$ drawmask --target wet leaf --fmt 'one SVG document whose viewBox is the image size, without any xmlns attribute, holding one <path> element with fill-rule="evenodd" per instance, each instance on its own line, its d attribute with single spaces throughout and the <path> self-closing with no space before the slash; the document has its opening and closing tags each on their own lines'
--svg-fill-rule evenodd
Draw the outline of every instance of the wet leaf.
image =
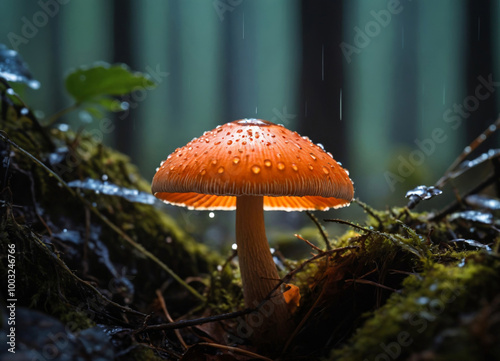
<svg viewBox="0 0 500 361">
<path fill-rule="evenodd" d="M 494 218 L 492 214 L 488 212 L 479 211 L 473 210 L 466 210 L 468 211 L 456 212 L 450 215 L 449 220 L 452 221 L 464 221 L 473 222 L 485 225 L 494 225 Z"/>
<path fill-rule="evenodd" d="M 300 289 L 296 285 L 290 284 L 286 284 L 284 285 L 288 288 L 287 289 L 283 294 L 285 301 L 286 302 L 291 313 L 294 313 L 296 310 L 300 305 L 300 298 L 301 300 Z"/>
<path fill-rule="evenodd" d="M 121 101 L 116 99 L 105 97 L 101 98 L 96 99 L 96 103 L 97 103 L 103 107 L 103 108 L 112 112 L 117 112 L 127 110 L 129 106 L 129 103 Z"/>
<path fill-rule="evenodd" d="M 483 249 L 487 251 L 487 252 L 491 252 L 492 251 L 490 247 L 489 246 L 477 241 L 470 239 L 464 239 L 460 238 L 458 239 L 454 239 L 450 241 L 454 243 L 463 245 L 465 249 L 469 248 L 474 249 Z"/>
<path fill-rule="evenodd" d="M 0 76 L 10 82 L 18 82 L 26 84 L 30 87 L 34 89 L 38 89 L 40 87 L 40 83 L 32 77 L 27 65 L 19 54 L 19 53 L 13 50 L 7 48 L 4 44 L 0 44 Z"/>
<path fill-rule="evenodd" d="M 77 103 L 88 102 L 94 102 L 106 107 L 107 106 L 114 109 L 116 104 L 109 100 L 102 100 L 110 96 L 118 96 L 128 94 L 139 89 L 143 90 L 155 87 L 155 83 L 145 74 L 137 72 L 132 72 L 129 68 L 122 64 L 111 65 L 104 63 L 100 63 L 90 67 L 82 67 L 69 74 L 66 78 L 66 89 Z"/>
<path fill-rule="evenodd" d="M 500 200 L 483 195 L 475 194 L 467 197 L 466 196 L 465 202 L 469 205 L 474 207 L 492 211 L 499 211 L 500 209 Z"/>
<path fill-rule="evenodd" d="M 441 190 L 433 186 L 428 186 L 420 185 L 406 193 L 405 197 L 410 199 L 408 206 L 410 208 L 412 208 L 422 200 L 427 200 L 441 194 L 442 192 Z"/>
<path fill-rule="evenodd" d="M 106 181 L 102 181 L 95 179 L 89 178 L 83 181 L 79 180 L 75 180 L 68 183 L 68 187 L 92 190 L 97 194 L 101 193 L 107 195 L 118 196 L 123 198 L 131 202 L 135 202 L 147 204 L 151 204 L 155 203 L 156 199 L 155 197 L 148 193 L 139 191 L 135 189 L 131 189 L 123 187 L 118 186 L 112 183 Z"/>
<path fill-rule="evenodd" d="M 455 171 L 451 172 L 449 178 L 456 178 L 461 175 L 467 171 L 476 167 L 492 159 L 496 158 L 500 156 L 500 149 L 491 149 L 486 152 L 480 155 L 472 160 L 467 160 L 461 163 Z"/>
</svg>

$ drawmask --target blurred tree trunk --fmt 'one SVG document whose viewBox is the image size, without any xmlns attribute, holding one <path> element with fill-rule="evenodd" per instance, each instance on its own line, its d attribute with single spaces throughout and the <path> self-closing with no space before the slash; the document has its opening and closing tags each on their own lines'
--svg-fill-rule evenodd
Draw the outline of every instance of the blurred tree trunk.
<svg viewBox="0 0 500 361">
<path fill-rule="evenodd" d="M 466 24 L 467 28 L 466 70 L 467 88 L 466 97 L 462 105 L 465 113 L 470 115 L 465 117 L 465 123 L 466 141 L 469 142 L 475 138 L 493 122 L 498 117 L 497 94 L 498 90 L 496 86 L 491 84 L 489 89 L 485 83 L 500 81 L 500 75 L 494 72 L 493 58 L 495 47 L 493 41 L 492 17 L 494 13 L 494 3 L 487 1 L 478 1 L 468 0 Z M 483 150 L 491 147 L 498 146 L 498 142 L 493 141 L 496 137 L 492 137 L 486 141 Z M 485 99 L 479 99 L 482 95 Z M 486 94 L 490 95 L 486 98 Z"/>
<path fill-rule="evenodd" d="M 299 133 L 309 136 L 315 142 L 322 143 L 328 151 L 332 152 L 335 158 L 341 160 L 347 159 L 345 152 L 347 148 L 345 132 L 346 127 L 340 116 L 341 109 L 340 98 L 342 86 L 342 52 L 339 46 L 342 40 L 342 25 L 343 1 L 315 1 L 301 0 L 302 26 L 302 64 L 301 87 L 301 110 L 299 128 Z"/>
<path fill-rule="evenodd" d="M 132 51 L 133 47 L 132 42 L 132 9 L 130 0 L 113 0 L 113 62 L 118 63 L 123 63 L 134 69 Z M 129 155 L 134 159 L 136 145 L 134 133 L 135 133 L 134 110 L 132 107 L 126 111 L 119 113 L 115 116 L 115 125 L 114 140 L 116 149 Z M 141 95 L 132 93 L 130 98 L 133 100 L 135 95 L 137 97 Z"/>
</svg>

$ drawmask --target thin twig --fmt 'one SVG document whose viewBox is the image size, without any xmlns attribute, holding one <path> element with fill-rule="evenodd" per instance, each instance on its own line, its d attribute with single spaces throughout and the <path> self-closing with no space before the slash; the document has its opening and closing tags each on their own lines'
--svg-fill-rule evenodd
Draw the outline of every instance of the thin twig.
<svg viewBox="0 0 500 361">
<path fill-rule="evenodd" d="M 354 199 L 353 203 L 354 202 L 361 206 L 366 213 L 367 213 L 375 219 L 379 224 L 379 229 L 382 227 L 383 223 L 379 216 L 376 214 L 374 212 L 367 204 L 363 202 L 358 199 Z"/>
<path fill-rule="evenodd" d="M 160 290 L 158 290 L 160 289 L 156 290 L 156 294 L 160 302 L 163 311 L 165 316 L 169 322 L 174 322 L 167 309 L 165 301 Z M 175 329 L 174 331 L 179 341 L 185 350 L 189 347 L 188 346 L 185 342 L 179 330 Z"/>
<path fill-rule="evenodd" d="M 480 145 L 490 136 L 497 130 L 500 125 L 500 118 L 499 118 L 492 124 L 483 132 L 470 143 L 455 160 L 445 172 L 443 176 L 436 182 L 435 187 L 438 188 L 442 188 L 449 178 L 452 171 L 473 151 Z"/>
<path fill-rule="evenodd" d="M 135 333 L 138 333 L 146 331 L 154 331 L 171 330 L 189 327 L 203 324 L 208 323 L 221 321 L 235 318 L 246 315 L 257 310 L 247 308 L 247 309 L 239 311 L 223 314 L 201 318 L 188 320 L 181 320 L 166 324 L 149 325 L 135 331 Z"/>
<path fill-rule="evenodd" d="M 404 249 L 416 255 L 421 259 L 425 259 L 425 257 L 418 249 L 407 243 L 408 239 L 404 237 L 397 234 L 390 234 L 362 227 L 351 222 L 338 219 L 326 219 L 323 221 L 337 222 L 335 223 L 345 224 L 350 226 L 364 231 L 368 233 L 375 234 L 385 238 L 391 241 L 399 246 Z M 409 232 L 412 237 L 416 237 L 416 233 L 407 226 L 407 225 L 400 221 L 396 220 L 397 224 L 398 223 Z"/>
<path fill-rule="evenodd" d="M 301 320 L 288 339 L 282 351 L 282 354 L 285 353 L 291 343 L 302 328 L 306 321 L 307 321 L 321 299 L 324 293 L 326 288 L 322 286 L 320 293 L 306 314 Z"/>
<path fill-rule="evenodd" d="M 326 245 L 326 249 L 331 251 L 331 247 L 326 230 L 323 225 L 321 225 L 319 221 L 315 215 L 311 212 L 310 211 L 306 211 L 306 213 L 309 217 L 315 224 L 319 231 Z"/>
<path fill-rule="evenodd" d="M 470 195 L 478 193 L 481 190 L 485 188 L 494 182 L 497 178 L 496 174 L 492 174 L 478 185 L 463 195 L 460 199 L 464 199 Z M 429 217 L 429 221 L 433 222 L 437 221 L 441 219 L 448 214 L 457 210 L 460 208 L 460 201 L 455 201 L 443 210 L 438 213 L 430 218 Z"/>
<path fill-rule="evenodd" d="M 324 219 L 325 222 L 333 222 L 347 225 L 364 231 L 370 233 L 379 233 L 379 232 L 357 225 L 351 222 L 340 219 Z"/>
<path fill-rule="evenodd" d="M 399 293 L 399 291 L 397 290 L 384 285 L 370 280 L 358 279 L 347 279 L 343 281 L 345 282 L 360 283 L 362 283 L 372 285 L 385 289 L 389 290 L 393 292 Z"/>
<path fill-rule="evenodd" d="M 268 361 L 272 361 L 273 360 L 266 357 L 252 352 L 247 350 L 242 349 L 235 347 L 224 345 L 213 343 L 204 342 L 200 342 L 192 346 L 205 346 L 210 347 L 217 348 L 233 352 L 235 352 L 251 357 L 262 360 Z"/>
<path fill-rule="evenodd" d="M 301 236 L 298 234 L 294 234 L 295 237 L 303 241 L 312 248 L 320 252 L 324 252 L 323 251 L 322 249 L 313 244 L 309 241 L 305 239 Z"/>
<path fill-rule="evenodd" d="M 58 111 L 51 116 L 50 116 L 45 125 L 47 127 L 49 127 L 53 125 L 58 119 L 67 114 L 77 109 L 81 105 L 78 103 L 76 103 L 68 107 L 62 109 Z"/>
</svg>

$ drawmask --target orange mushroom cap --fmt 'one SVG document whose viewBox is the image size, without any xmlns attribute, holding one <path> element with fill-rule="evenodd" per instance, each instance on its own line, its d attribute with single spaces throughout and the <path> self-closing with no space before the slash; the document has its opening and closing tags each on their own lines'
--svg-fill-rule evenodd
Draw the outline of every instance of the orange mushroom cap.
<svg viewBox="0 0 500 361">
<path fill-rule="evenodd" d="M 214 210 L 231 210 L 236 208 L 236 196 L 247 195 L 264 196 L 264 209 L 292 211 L 297 210 L 324 210 L 346 206 L 352 201 L 354 192 L 353 184 L 346 170 L 335 161 L 330 153 L 325 152 L 321 147 L 313 143 L 309 139 L 287 129 L 283 126 L 259 119 L 242 119 L 225 124 L 194 139 L 185 146 L 177 149 L 165 160 L 157 170 L 152 183 L 152 192 L 158 198 L 170 204 L 185 206 L 193 209 Z"/>
</svg>

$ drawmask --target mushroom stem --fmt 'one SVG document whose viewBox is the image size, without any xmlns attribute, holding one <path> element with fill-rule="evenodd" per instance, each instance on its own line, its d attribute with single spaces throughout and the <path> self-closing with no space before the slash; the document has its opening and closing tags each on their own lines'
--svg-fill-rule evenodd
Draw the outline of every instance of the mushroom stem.
<svg viewBox="0 0 500 361">
<path fill-rule="evenodd" d="M 245 306 L 249 308 L 254 308 L 259 305 L 261 301 L 265 299 L 275 287 L 280 279 L 270 251 L 268 242 L 266 237 L 263 210 L 263 196 L 238 196 L 236 203 L 236 238 L 239 262 L 244 294 Z M 258 313 L 263 317 L 254 317 L 250 315 L 247 319 L 247 323 L 252 329 L 254 336 L 263 339 L 264 334 L 274 340 L 284 338 L 289 320 L 289 312 L 282 293 L 278 288 Z M 273 335 L 266 335 L 270 330 Z"/>
</svg>

